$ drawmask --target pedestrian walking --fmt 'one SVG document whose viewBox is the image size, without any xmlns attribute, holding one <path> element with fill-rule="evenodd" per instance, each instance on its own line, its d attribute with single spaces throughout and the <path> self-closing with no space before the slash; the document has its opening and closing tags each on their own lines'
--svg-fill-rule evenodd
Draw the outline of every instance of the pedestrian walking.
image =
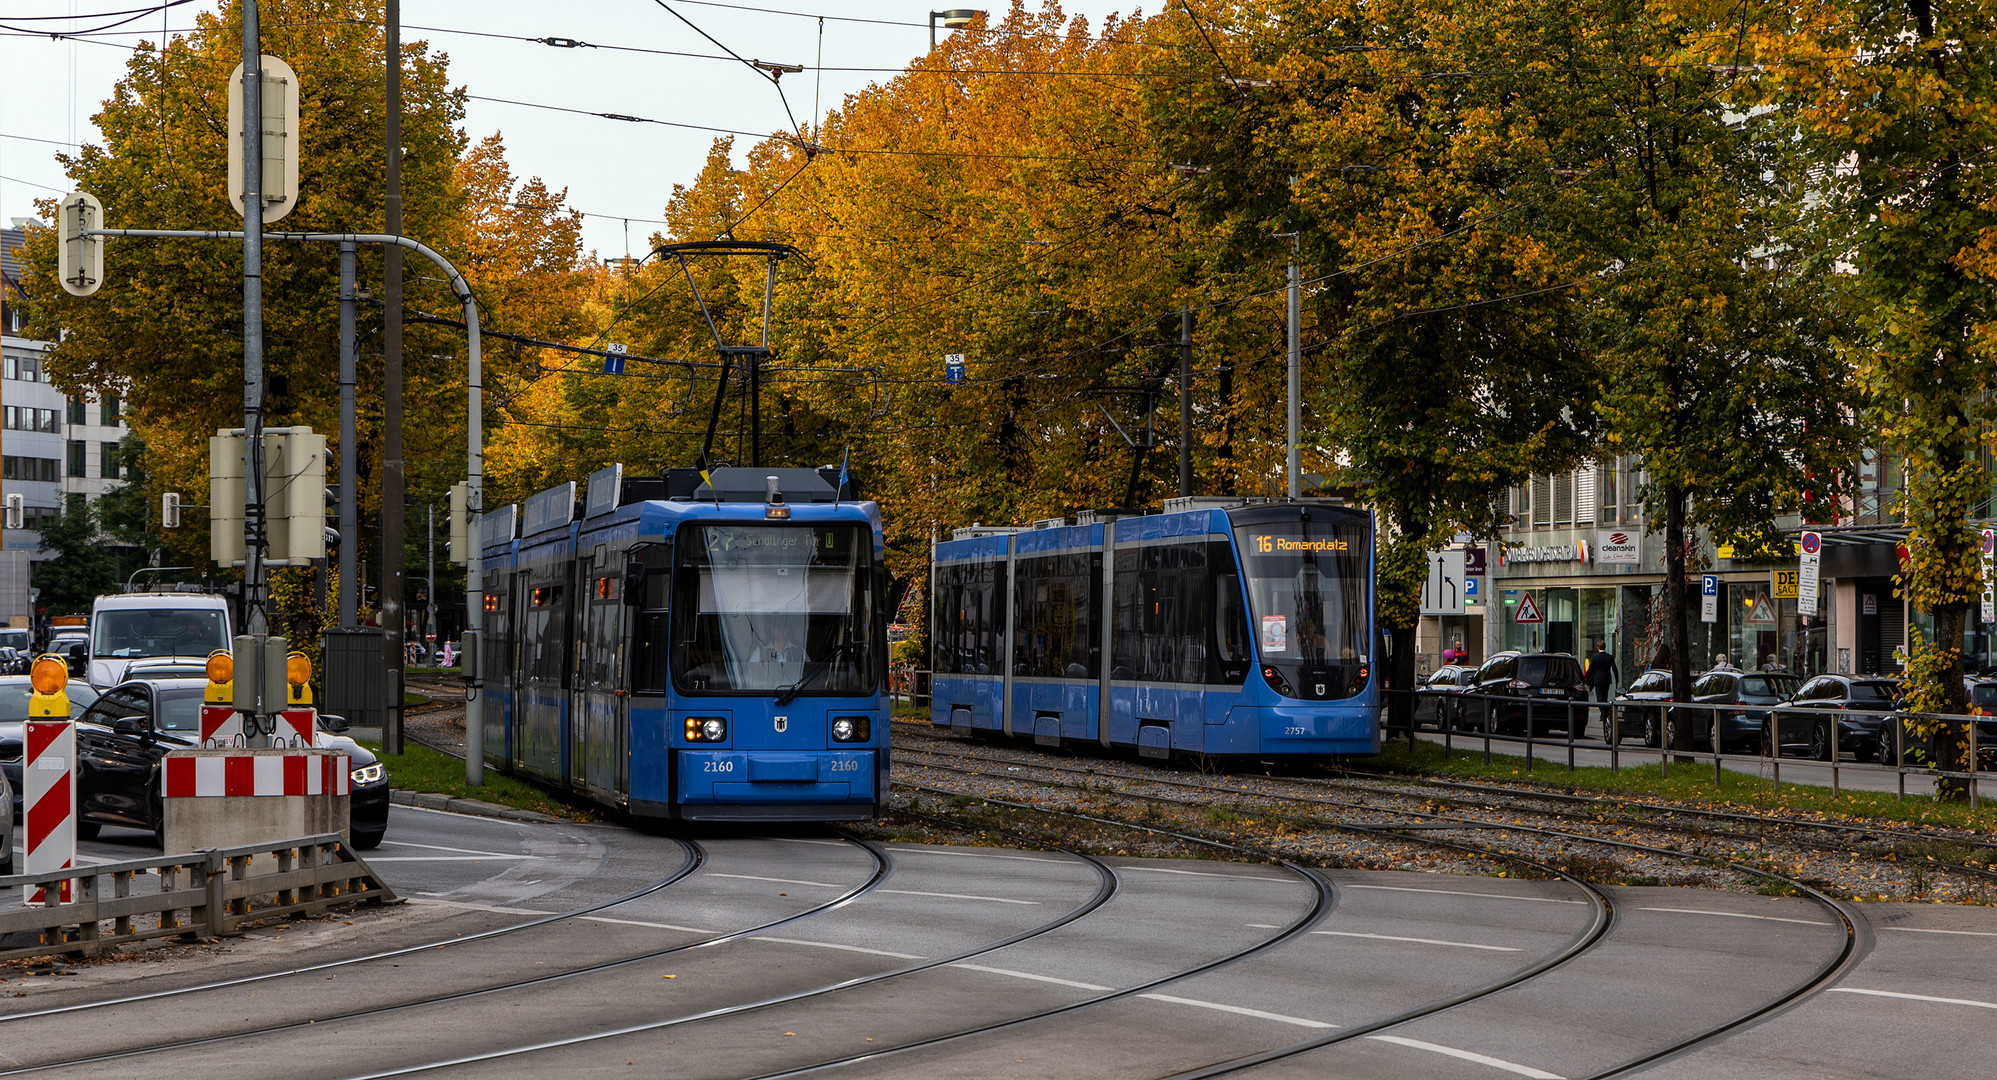
<svg viewBox="0 0 1997 1080">
<path fill-rule="evenodd" d="M 1606 649 L 1606 640 L 1598 638 L 1595 642 L 1595 648 L 1585 659 L 1584 681 L 1592 688 L 1605 739 L 1611 730 L 1608 702 L 1615 679 L 1615 662 L 1613 657 Z M 1578 729 L 1575 734 L 1579 736 L 1582 732 Z M 1585 730 L 1585 722 L 1579 727 Z"/>
<path fill-rule="evenodd" d="M 1715 656 L 1713 671 L 1737 671 L 1740 670 L 1733 665 L 1728 655 L 1724 653 L 1720 653 Z"/>
</svg>

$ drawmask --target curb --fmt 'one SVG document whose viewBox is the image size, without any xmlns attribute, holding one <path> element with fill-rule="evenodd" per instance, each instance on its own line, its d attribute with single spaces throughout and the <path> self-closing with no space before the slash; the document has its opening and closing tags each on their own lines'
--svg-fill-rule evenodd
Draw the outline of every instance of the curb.
<svg viewBox="0 0 1997 1080">
<path fill-rule="evenodd" d="M 392 788 L 390 795 L 392 803 L 468 815 L 538 823 L 563 823 L 564 819 L 538 812 L 515 809 L 476 799 L 456 798 L 439 793 L 416 792 Z"/>
</svg>

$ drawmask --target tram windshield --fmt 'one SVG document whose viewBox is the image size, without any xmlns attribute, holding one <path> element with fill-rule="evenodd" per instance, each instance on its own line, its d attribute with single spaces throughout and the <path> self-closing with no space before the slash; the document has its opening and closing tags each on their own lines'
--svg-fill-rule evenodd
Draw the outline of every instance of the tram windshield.
<svg viewBox="0 0 1997 1080">
<path fill-rule="evenodd" d="M 1293 521 L 1236 526 L 1236 533 L 1246 573 L 1252 624 L 1264 664 L 1362 665 L 1370 661 L 1365 531 L 1358 527 Z"/>
<path fill-rule="evenodd" d="M 679 530 L 672 622 L 674 684 L 683 692 L 782 692 L 809 679 L 805 693 L 861 695 L 875 691 L 870 581 L 872 545 L 870 532 L 858 525 L 743 525 L 695 525 Z"/>
</svg>

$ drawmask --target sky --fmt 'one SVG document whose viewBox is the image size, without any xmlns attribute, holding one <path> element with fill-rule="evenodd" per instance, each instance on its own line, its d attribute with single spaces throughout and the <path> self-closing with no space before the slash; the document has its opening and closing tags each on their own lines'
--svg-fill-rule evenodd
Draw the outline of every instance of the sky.
<svg viewBox="0 0 1997 1080">
<path fill-rule="evenodd" d="M 760 133 L 789 127 L 784 98 L 800 123 L 837 107 L 846 95 L 888 78 L 929 48 L 928 7 L 912 0 L 746 0 L 726 5 L 673 0 L 401 0 L 404 41 L 427 40 L 450 57 L 450 79 L 473 96 Z M 555 191 L 568 188 L 568 207 L 585 212 L 584 247 L 604 258 L 643 253 L 675 183 L 691 183 L 705 159 L 715 133 L 610 120 L 494 101 L 471 100 L 464 126 L 473 141 L 502 131 L 516 178 L 539 176 Z M 90 118 L 109 96 L 135 41 L 193 27 L 195 12 L 219 10 L 216 0 L 193 0 L 85 40 L 58 40 L 0 29 L 0 222 L 35 215 L 33 200 L 67 193 L 69 183 L 53 154 L 98 137 Z M 124 16 L 71 23 L 23 20 L 154 8 L 161 0 L 0 0 L 0 28 L 92 28 Z M 742 57 L 805 66 L 805 72 L 782 75 L 783 99 L 765 79 L 723 53 L 700 30 Z M 1068 0 L 1060 9 L 1099 28 L 1103 15 L 1136 7 L 1132 0 Z M 607 45 L 724 57 L 707 59 L 608 49 Z M 554 47 L 517 38 L 571 39 L 600 47 Z M 737 163 L 756 139 L 737 136 Z M 986 0 L 996 16 L 1010 5 Z"/>
</svg>

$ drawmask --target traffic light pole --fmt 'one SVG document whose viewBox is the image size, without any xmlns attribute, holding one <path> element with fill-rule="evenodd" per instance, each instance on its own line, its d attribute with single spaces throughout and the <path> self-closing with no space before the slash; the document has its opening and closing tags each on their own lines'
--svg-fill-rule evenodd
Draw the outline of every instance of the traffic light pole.
<svg viewBox="0 0 1997 1080">
<path fill-rule="evenodd" d="M 468 336 L 468 387 L 467 446 L 468 518 L 475 523 L 482 509 L 482 360 L 481 331 L 475 298 L 464 276 L 442 254 L 411 238 L 387 234 L 271 232 L 261 234 L 273 240 L 386 245 L 420 254 L 439 268 L 463 306 Z M 466 772 L 469 783 L 482 784 L 483 700 L 478 670 L 468 668 L 466 703 Z M 468 639 L 476 641 L 482 629 L 484 602 L 479 540 L 473 533 L 465 556 Z M 79 236 L 246 240 L 244 231 L 208 230 L 82 229 Z M 245 480 L 259 486 L 248 489 L 258 495 L 245 510 L 261 519 L 261 467 Z M 260 461 L 261 439 L 251 440 Z M 354 541 L 343 536 L 343 548 Z"/>
<path fill-rule="evenodd" d="M 243 4 L 243 235 L 243 394 L 245 471 L 244 632 L 261 641 L 268 633 L 264 560 L 266 539 L 263 428 L 265 396 L 261 278 L 264 205 L 263 193 L 263 74 L 258 7 L 255 0 Z M 260 714 L 247 723 L 246 744 L 253 749 L 267 748 L 275 721 Z"/>
</svg>

